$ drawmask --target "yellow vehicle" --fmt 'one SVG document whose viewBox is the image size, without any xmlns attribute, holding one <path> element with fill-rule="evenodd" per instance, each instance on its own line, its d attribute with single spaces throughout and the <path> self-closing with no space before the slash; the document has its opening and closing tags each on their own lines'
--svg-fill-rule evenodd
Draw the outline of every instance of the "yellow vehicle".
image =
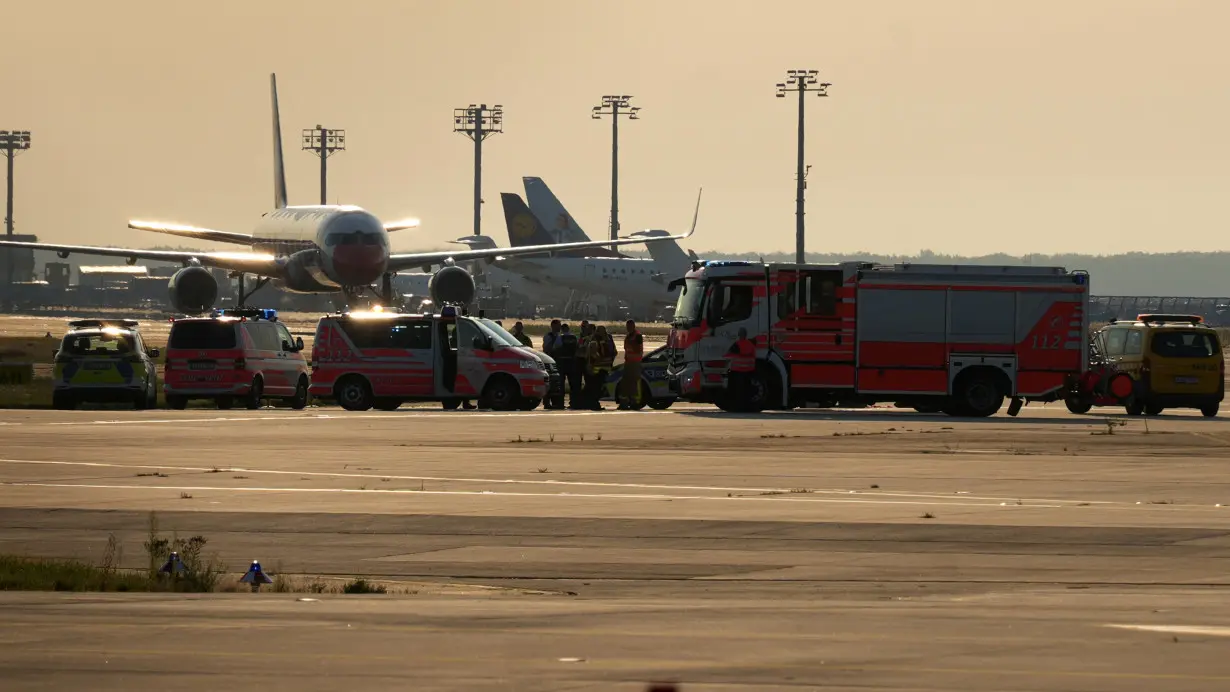
<svg viewBox="0 0 1230 692">
<path fill-rule="evenodd" d="M 1157 415 L 1167 408 L 1197 408 L 1206 417 L 1216 416 L 1224 394 L 1224 355 L 1216 331 L 1205 325 L 1201 317 L 1192 315 L 1156 314 L 1142 314 L 1133 322 L 1114 322 L 1095 333 L 1096 347 L 1113 369 L 1128 374 L 1133 380 L 1133 391 L 1126 401 L 1125 406 L 1129 415 Z"/>
</svg>

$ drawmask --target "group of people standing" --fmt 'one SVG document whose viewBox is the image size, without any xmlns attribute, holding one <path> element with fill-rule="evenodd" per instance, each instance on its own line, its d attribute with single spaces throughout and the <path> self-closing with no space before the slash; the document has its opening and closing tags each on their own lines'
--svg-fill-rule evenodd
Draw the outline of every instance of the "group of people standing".
<svg viewBox="0 0 1230 692">
<path fill-rule="evenodd" d="M 549 331 L 543 338 L 542 351 L 555 360 L 562 376 L 566 380 L 569 400 L 567 408 L 578 410 L 602 410 L 601 401 L 606 382 L 618 351 L 613 337 L 603 325 L 594 325 L 585 320 L 580 323 L 579 333 L 573 333 L 570 325 L 559 320 L 552 320 Z M 623 376 L 620 382 L 619 408 L 623 410 L 634 408 L 631 404 L 640 394 L 640 366 L 643 355 L 643 337 L 636 329 L 635 321 L 627 320 L 624 342 L 625 363 Z M 546 408 L 563 408 L 563 398 L 556 401 L 543 402 Z M 514 335 L 521 339 L 523 332 L 514 328 Z M 530 339 L 526 335 L 524 343 Z"/>
</svg>

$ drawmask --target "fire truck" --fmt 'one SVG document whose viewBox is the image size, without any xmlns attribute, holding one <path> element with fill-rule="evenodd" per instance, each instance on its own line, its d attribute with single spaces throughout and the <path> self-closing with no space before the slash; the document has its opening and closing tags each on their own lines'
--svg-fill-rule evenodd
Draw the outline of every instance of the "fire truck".
<svg viewBox="0 0 1230 692">
<path fill-rule="evenodd" d="M 669 285 L 680 291 L 668 343 L 668 374 L 671 390 L 683 400 L 714 403 L 725 410 L 758 411 L 807 405 L 846 406 L 883 402 L 957 416 L 990 417 L 1010 398 L 1009 414 L 1014 416 L 1025 402 L 1062 400 L 1077 389 L 1088 358 L 1089 273 L 1056 267 L 911 264 L 882 265 L 862 262 L 810 265 L 710 261 L 693 263 L 691 271 Z M 728 354 L 742 328 L 755 345 L 757 364 L 742 397 L 736 397 L 729 385 Z"/>
</svg>

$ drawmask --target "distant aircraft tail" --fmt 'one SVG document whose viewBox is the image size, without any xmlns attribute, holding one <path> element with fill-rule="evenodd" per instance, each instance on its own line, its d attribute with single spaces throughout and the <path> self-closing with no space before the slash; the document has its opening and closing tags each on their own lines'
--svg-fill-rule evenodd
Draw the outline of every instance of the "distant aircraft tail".
<svg viewBox="0 0 1230 692">
<path fill-rule="evenodd" d="M 510 246 L 517 247 L 535 245 L 547 245 L 556 244 L 556 241 L 526 205 L 520 196 L 513 193 L 501 193 L 501 199 L 505 215 L 506 225 Z"/>
<path fill-rule="evenodd" d="M 547 229 L 550 234 L 556 238 L 556 242 L 584 242 L 591 241 L 588 237 L 550 189 L 543 179 L 536 177 L 523 177 L 526 199 L 530 210 Z"/>
<path fill-rule="evenodd" d="M 677 278 L 683 276 L 690 269 L 691 257 L 674 240 L 646 243 L 650 255 L 657 266 L 657 271 L 667 275 L 671 278 Z M 633 234 L 637 236 L 656 237 L 672 235 L 667 231 L 663 230 L 647 230 Z"/>
<path fill-rule="evenodd" d="M 271 89 L 274 163 L 274 184 L 275 208 L 285 208 L 288 204 L 287 190 L 284 169 L 283 152 L 276 81 L 276 74 L 271 74 Z"/>
</svg>

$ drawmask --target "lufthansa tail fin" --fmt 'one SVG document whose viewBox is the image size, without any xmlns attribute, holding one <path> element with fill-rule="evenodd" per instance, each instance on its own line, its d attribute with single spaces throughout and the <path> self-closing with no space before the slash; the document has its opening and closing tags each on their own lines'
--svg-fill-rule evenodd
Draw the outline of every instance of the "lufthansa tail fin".
<svg viewBox="0 0 1230 692">
<path fill-rule="evenodd" d="M 584 232 L 543 180 L 537 177 L 522 177 L 529 209 L 557 240 L 557 242 L 586 242 L 591 240 Z"/>
<path fill-rule="evenodd" d="M 555 240 L 526 205 L 519 195 L 512 193 L 501 193 L 501 199 L 504 211 L 508 236 L 511 247 L 557 244 Z"/>
<path fill-rule="evenodd" d="M 283 159 L 283 152 L 276 80 L 276 74 L 271 74 L 271 87 L 274 165 L 274 184 L 275 208 L 281 209 L 287 207 L 288 201 Z"/>
</svg>

